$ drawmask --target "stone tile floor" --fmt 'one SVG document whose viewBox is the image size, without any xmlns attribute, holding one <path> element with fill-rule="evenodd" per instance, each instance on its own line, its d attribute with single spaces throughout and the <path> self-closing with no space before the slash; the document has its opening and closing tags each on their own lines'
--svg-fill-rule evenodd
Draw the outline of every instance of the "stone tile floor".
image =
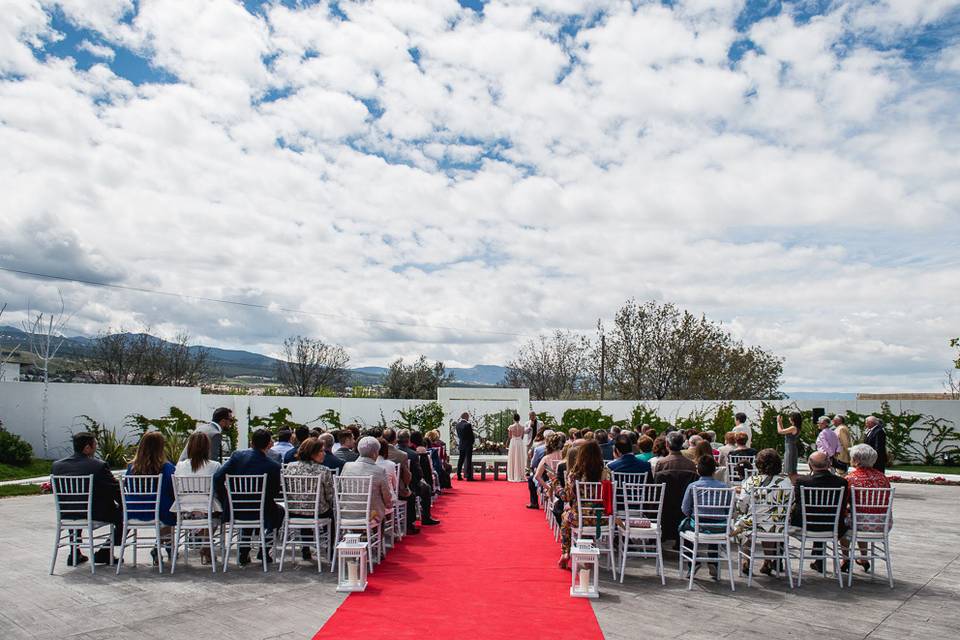
<svg viewBox="0 0 960 640">
<path fill-rule="evenodd" d="M 602 583 L 603 597 L 592 604 L 605 634 L 609 640 L 645 638 L 727 638 L 810 638 L 827 639 L 874 638 L 880 640 L 956 638 L 960 617 L 960 488 L 899 484 L 897 488 L 893 541 L 896 587 L 890 590 L 882 576 L 872 580 L 857 569 L 853 589 L 839 589 L 835 581 L 805 574 L 803 587 L 790 591 L 784 580 L 759 576 L 750 589 L 741 578 L 734 593 L 726 582 L 713 583 L 702 570 L 691 592 L 677 576 L 675 556 L 667 559 L 667 586 L 662 588 L 649 561 L 631 560 L 624 583 L 614 583 L 606 573 Z M 68 568 L 62 555 L 54 576 L 47 575 L 53 534 L 52 498 L 44 496 L 0 499 L 0 640 L 52 639 L 105 640 L 133 638 L 229 640 L 312 637 L 342 601 L 331 573 L 317 574 L 315 567 L 300 563 L 296 569 L 264 574 L 256 564 L 214 575 L 194 561 L 174 575 L 160 575 L 148 564 L 125 567 L 119 576 L 102 566 L 92 577 L 87 566 Z M 432 629 L 435 638 L 455 638 L 453 617 L 449 631 Z"/>
</svg>

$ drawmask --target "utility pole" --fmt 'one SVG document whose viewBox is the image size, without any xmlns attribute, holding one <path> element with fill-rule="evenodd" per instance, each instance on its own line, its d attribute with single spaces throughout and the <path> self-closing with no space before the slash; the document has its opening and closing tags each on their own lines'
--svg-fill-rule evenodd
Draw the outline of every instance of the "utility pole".
<svg viewBox="0 0 960 640">
<path fill-rule="evenodd" d="M 601 331 L 600 340 L 601 354 L 599 382 L 600 384 L 600 400 L 602 401 L 604 398 L 605 374 L 605 334 Z"/>
</svg>

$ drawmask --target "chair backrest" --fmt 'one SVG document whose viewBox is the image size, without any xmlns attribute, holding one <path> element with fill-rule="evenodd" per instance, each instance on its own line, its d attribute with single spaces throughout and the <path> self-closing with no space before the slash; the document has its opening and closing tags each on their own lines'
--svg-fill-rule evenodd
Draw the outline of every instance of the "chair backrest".
<svg viewBox="0 0 960 640">
<path fill-rule="evenodd" d="M 132 518 L 154 522 L 159 521 L 159 511 L 162 474 L 148 475 L 137 475 L 127 474 L 121 477 L 120 485 L 122 500 L 123 517 L 125 522 Z"/>
<path fill-rule="evenodd" d="M 212 475 L 193 475 L 179 476 L 175 474 L 173 478 L 174 493 L 179 515 L 183 516 L 186 512 L 195 511 L 214 512 L 213 504 L 214 496 Z"/>
<path fill-rule="evenodd" d="M 690 488 L 693 492 L 695 533 L 715 533 L 728 532 L 730 527 L 735 499 L 734 489 L 729 487 L 709 487 L 695 486 Z"/>
<path fill-rule="evenodd" d="M 250 522 L 263 523 L 264 517 L 267 473 L 256 475 L 236 475 L 226 474 L 225 481 L 229 504 L 231 521 L 236 522 Z"/>
<path fill-rule="evenodd" d="M 769 532 L 774 531 L 786 531 L 793 504 L 794 496 L 793 487 L 767 486 L 758 486 L 751 490 L 749 507 L 751 516 L 753 530 L 755 534 L 759 531 Z"/>
<path fill-rule="evenodd" d="M 363 518 L 369 520 L 371 515 L 372 476 L 348 476 L 338 475 L 335 480 L 336 511 L 338 520 L 343 518 L 356 519 Z"/>
<path fill-rule="evenodd" d="M 852 512 L 851 516 L 852 528 L 857 532 L 866 532 L 875 533 L 879 532 L 888 533 L 892 525 L 892 510 L 895 488 L 879 488 L 851 487 L 851 496 Z"/>
<path fill-rule="evenodd" d="M 592 482 L 578 481 L 575 483 L 576 489 L 575 494 L 577 503 L 578 519 L 578 526 L 582 528 L 585 526 L 585 518 L 589 518 L 594 519 L 598 512 L 603 515 L 602 482 Z"/>
<path fill-rule="evenodd" d="M 624 520 L 628 527 L 633 520 L 646 519 L 654 525 L 658 525 L 661 519 L 664 494 L 666 485 L 662 483 L 658 484 L 650 483 L 625 483 L 619 486 L 623 501 L 623 508 Z"/>
<path fill-rule="evenodd" d="M 612 478 L 615 494 L 614 508 L 617 513 L 622 513 L 624 501 L 622 491 L 623 484 L 644 484 L 647 480 L 647 473 L 641 473 L 612 472 Z"/>
<path fill-rule="evenodd" d="M 93 474 L 81 476 L 67 476 L 51 475 L 51 483 L 58 521 L 63 520 L 92 520 L 92 490 Z"/>
<path fill-rule="evenodd" d="M 319 507 L 323 476 L 319 475 L 293 475 L 281 474 L 281 487 L 287 513 L 316 519 L 319 515 Z"/>
<path fill-rule="evenodd" d="M 801 505 L 802 525 L 804 529 L 814 531 L 832 531 L 836 534 L 838 530 L 839 520 L 843 505 L 844 487 L 810 487 L 802 486 L 801 491 Z"/>
<path fill-rule="evenodd" d="M 755 456 L 747 455 L 736 455 L 732 453 L 727 456 L 727 482 L 731 484 L 739 483 L 756 473 L 755 462 Z"/>
</svg>

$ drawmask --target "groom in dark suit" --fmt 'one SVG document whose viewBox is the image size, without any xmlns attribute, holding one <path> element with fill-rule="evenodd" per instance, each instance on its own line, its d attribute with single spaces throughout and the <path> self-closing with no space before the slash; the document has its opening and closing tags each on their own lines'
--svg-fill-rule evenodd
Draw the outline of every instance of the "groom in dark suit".
<svg viewBox="0 0 960 640">
<path fill-rule="evenodd" d="M 475 438 L 473 426 L 469 421 L 469 413 L 464 412 L 455 426 L 459 444 L 459 453 L 457 467 L 457 474 L 458 480 L 463 480 L 462 472 L 466 464 L 467 481 L 474 481 L 473 472 L 472 457 Z"/>
</svg>

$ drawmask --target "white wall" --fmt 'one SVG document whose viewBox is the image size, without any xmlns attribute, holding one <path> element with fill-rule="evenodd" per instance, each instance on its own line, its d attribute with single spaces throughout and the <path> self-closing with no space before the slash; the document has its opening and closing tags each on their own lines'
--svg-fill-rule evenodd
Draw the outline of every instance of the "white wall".
<svg viewBox="0 0 960 640">
<path fill-rule="evenodd" d="M 0 362 L 0 381 L 14 382 L 19 380 L 20 372 L 20 363 L 4 362 Z"/>
<path fill-rule="evenodd" d="M 398 417 L 397 411 L 429 402 L 422 400 L 272 397 L 263 396 L 201 395 L 198 388 L 150 387 L 117 385 L 57 384 L 49 386 L 48 427 L 49 457 L 56 457 L 70 451 L 70 431 L 79 429 L 79 415 L 86 414 L 110 428 L 121 430 L 128 415 L 138 413 L 151 417 L 166 416 L 171 406 L 176 406 L 198 419 L 209 420 L 217 406 L 231 407 L 239 421 L 241 446 L 245 446 L 247 407 L 252 415 L 266 415 L 280 407 L 291 409 L 293 420 L 306 423 L 314 421 L 328 408 L 337 411 L 344 422 L 378 423 L 382 415 L 389 423 Z M 42 384 L 29 382 L 0 382 L 0 419 L 8 430 L 25 438 L 39 456 L 42 451 L 40 427 Z M 565 409 L 582 407 L 597 408 L 617 419 L 628 419 L 637 401 L 535 401 L 529 404 L 538 412 L 547 411 L 560 421 Z M 893 412 L 909 411 L 947 419 L 960 429 L 960 401 L 942 400 L 904 401 L 888 401 Z M 478 399 L 449 399 L 445 408 L 448 419 L 467 411 L 477 418 L 506 409 L 518 410 L 516 399 Z M 806 399 L 799 401 L 783 401 L 775 404 L 795 405 L 804 410 L 822 406 L 828 413 L 852 411 L 863 414 L 881 410 L 881 401 L 825 400 Z M 712 410 L 718 405 L 717 401 L 653 401 L 642 402 L 666 419 L 674 421 L 695 411 Z M 760 407 L 760 401 L 734 402 L 735 411 L 744 411 L 754 421 Z M 527 407 L 519 407 L 519 413 L 526 420 Z"/>
</svg>

